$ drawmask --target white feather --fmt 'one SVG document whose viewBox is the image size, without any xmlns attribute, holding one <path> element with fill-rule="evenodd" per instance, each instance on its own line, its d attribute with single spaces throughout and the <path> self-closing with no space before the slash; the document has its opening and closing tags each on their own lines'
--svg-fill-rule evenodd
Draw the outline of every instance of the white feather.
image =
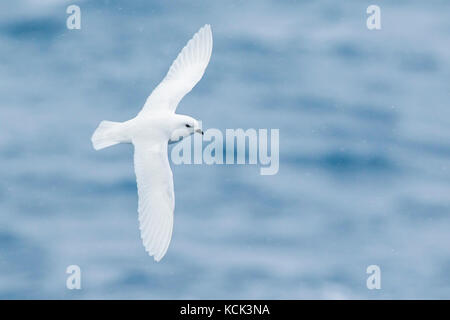
<svg viewBox="0 0 450 320">
<path fill-rule="evenodd" d="M 181 51 L 171 66 L 166 76 L 158 86 L 153 91 L 147 99 L 145 104 L 139 115 L 161 111 L 175 112 L 176 108 L 183 97 L 190 92 L 202 77 L 210 60 L 213 44 L 211 28 L 208 24 L 199 30 Z"/>
<path fill-rule="evenodd" d="M 167 141 L 163 142 L 156 148 L 157 141 L 151 141 L 150 139 L 145 142 L 135 142 L 134 162 L 139 200 L 138 209 L 141 237 L 146 250 L 157 262 L 164 256 L 167 250 L 171 239 L 173 224 L 174 201 L 173 178 L 167 155 Z"/>
</svg>

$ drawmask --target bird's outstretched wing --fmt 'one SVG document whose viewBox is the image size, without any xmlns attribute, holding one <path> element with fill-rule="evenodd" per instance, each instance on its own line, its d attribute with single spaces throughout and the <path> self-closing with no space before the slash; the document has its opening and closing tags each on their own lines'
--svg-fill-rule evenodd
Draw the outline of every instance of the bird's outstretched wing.
<svg viewBox="0 0 450 320">
<path fill-rule="evenodd" d="M 168 160 L 167 149 L 167 140 L 165 143 L 157 144 L 146 142 L 140 142 L 134 143 L 134 163 L 137 183 L 139 203 L 138 205 L 139 221 L 142 241 L 146 250 L 156 261 L 160 261 L 167 251 L 172 235 L 173 223 L 174 201 L 173 176 Z"/>
<path fill-rule="evenodd" d="M 176 108 L 183 97 L 190 92 L 202 77 L 211 57 L 213 43 L 211 27 L 207 24 L 198 31 L 182 50 L 171 66 L 167 74 L 163 80 L 154 90 L 148 98 L 144 106 L 139 115 L 149 112 L 157 112 L 163 110 L 171 112 L 175 112 Z"/>
</svg>

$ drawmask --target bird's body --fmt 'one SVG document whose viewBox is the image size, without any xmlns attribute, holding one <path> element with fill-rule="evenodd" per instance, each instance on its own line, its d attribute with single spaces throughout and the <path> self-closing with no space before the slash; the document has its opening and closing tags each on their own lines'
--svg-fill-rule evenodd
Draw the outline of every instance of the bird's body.
<svg viewBox="0 0 450 320">
<path fill-rule="evenodd" d="M 191 117 L 184 115 L 175 114 L 176 107 L 180 101 L 196 84 L 201 78 L 209 62 L 212 50 L 212 35 L 210 25 L 205 25 L 194 36 L 183 49 L 173 63 L 164 79 L 154 90 L 148 98 L 143 108 L 135 118 L 122 122 L 102 121 L 94 133 L 91 140 L 96 151 L 120 143 L 132 143 L 134 147 L 134 161 L 139 201 L 138 208 L 141 237 L 146 250 L 157 262 L 165 255 L 170 242 L 173 226 L 173 215 L 175 203 L 172 172 L 169 164 L 167 152 L 168 143 L 174 143 L 196 132 L 202 133 L 199 122 Z"/>
</svg>

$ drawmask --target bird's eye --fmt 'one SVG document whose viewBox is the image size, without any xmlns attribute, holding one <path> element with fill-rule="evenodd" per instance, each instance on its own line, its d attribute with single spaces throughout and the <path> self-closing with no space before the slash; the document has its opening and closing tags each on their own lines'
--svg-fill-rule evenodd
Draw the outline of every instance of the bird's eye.
<svg viewBox="0 0 450 320">
<path fill-rule="evenodd" d="M 188 128 L 191 128 L 191 125 L 188 124 L 184 125 Z"/>
</svg>

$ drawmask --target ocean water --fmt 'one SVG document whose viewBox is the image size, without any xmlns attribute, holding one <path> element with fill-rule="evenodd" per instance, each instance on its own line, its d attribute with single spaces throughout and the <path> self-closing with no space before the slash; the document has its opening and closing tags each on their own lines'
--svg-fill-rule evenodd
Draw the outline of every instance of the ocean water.
<svg viewBox="0 0 450 320">
<path fill-rule="evenodd" d="M 187 1 L 20 1 L 0 2 L 0 299 L 180 299 L 184 298 L 287 299 L 351 299 L 450 298 L 450 18 L 448 1 L 277 1 L 273 0 Z M 203 79 L 182 101 L 177 111 L 202 120 L 204 128 L 272 128 L 280 130 L 280 171 L 274 176 L 261 176 L 257 165 L 173 165 L 176 201 L 174 233 L 168 254 L 157 264 L 145 252 L 140 240 L 137 217 L 137 198 L 131 145 L 121 145 L 95 152 L 89 138 L 101 119 L 123 121 L 135 116 L 187 40 L 205 23 L 211 24 L 214 36 L 213 56 Z M 366 28 L 366 8 L 372 4 L 380 5 L 382 30 L 370 31 Z M 66 267 L 78 264 L 82 273 L 82 290 L 66 289 Z M 66 29 L 67 5 L 76 3 L 81 9 L 81 30 Z M 366 267 L 377 264 L 381 270 L 381 290 L 366 289 Z"/>
</svg>

